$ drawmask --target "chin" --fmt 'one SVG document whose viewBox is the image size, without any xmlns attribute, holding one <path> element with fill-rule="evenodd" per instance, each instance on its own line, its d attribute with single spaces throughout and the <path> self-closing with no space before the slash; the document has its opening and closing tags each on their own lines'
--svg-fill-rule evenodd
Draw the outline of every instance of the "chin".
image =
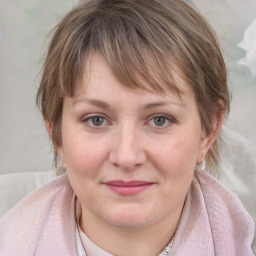
<svg viewBox="0 0 256 256">
<path fill-rule="evenodd" d="M 141 228 L 149 225 L 153 222 L 154 222 L 151 214 L 142 210 L 143 209 L 134 209 L 134 207 L 126 207 L 110 213 L 107 217 L 107 222 L 108 222 L 114 226 L 121 228 L 130 229 L 137 228 Z"/>
</svg>

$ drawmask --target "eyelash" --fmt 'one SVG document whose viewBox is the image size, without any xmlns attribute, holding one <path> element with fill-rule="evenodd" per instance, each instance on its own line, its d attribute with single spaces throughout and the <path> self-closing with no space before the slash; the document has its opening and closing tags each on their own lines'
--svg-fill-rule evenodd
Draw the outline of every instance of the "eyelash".
<svg viewBox="0 0 256 256">
<path fill-rule="evenodd" d="M 90 115 L 83 118 L 82 121 L 84 123 L 89 127 L 92 129 L 96 129 L 95 130 L 103 128 L 111 124 L 107 119 L 106 117 L 100 114 L 92 114 L 94 115 Z M 158 129 L 162 129 L 169 128 L 172 124 L 177 123 L 177 120 L 175 118 L 162 114 L 157 114 L 150 116 L 147 122 L 145 123 L 146 125 L 150 123 L 151 122 L 155 122 L 153 121 L 157 118 L 163 118 L 165 122 L 164 125 L 160 126 L 156 125 L 157 124 L 152 124 L 153 127 Z M 93 122 L 93 118 L 101 118 L 103 122 L 103 124 L 98 125 L 98 126 L 92 123 Z M 167 121 L 167 125 L 166 123 Z"/>
<path fill-rule="evenodd" d="M 157 114 L 155 115 L 150 116 L 149 121 L 145 122 L 148 123 L 150 123 L 152 121 L 153 123 L 155 119 L 158 118 L 163 118 L 165 120 L 165 124 L 162 126 L 158 126 L 155 124 L 153 125 L 155 129 L 155 127 L 158 129 L 163 129 L 168 128 L 173 124 L 178 122 L 172 117 L 162 114 Z M 166 123 L 167 121 L 167 125 Z"/>
<path fill-rule="evenodd" d="M 110 123 L 110 121 L 109 123 L 105 116 L 98 114 L 92 114 L 94 115 L 90 115 L 83 118 L 82 121 L 84 123 L 89 127 L 93 129 L 100 129 L 100 128 L 104 127 Z M 105 124 L 102 125 L 98 125 L 98 126 L 93 124 L 92 121 L 93 123 L 93 118 L 99 118 L 103 119 L 103 123 Z"/>
</svg>

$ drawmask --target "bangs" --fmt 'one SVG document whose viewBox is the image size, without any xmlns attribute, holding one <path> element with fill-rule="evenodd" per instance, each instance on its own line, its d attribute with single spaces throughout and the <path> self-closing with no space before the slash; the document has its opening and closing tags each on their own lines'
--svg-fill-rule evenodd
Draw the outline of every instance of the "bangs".
<svg viewBox="0 0 256 256">
<path fill-rule="evenodd" d="M 220 49 L 218 42 L 211 28 L 200 14 L 183 0 L 90 0 L 86 0 L 68 13 L 56 27 L 48 49 L 41 80 L 37 95 L 37 103 L 45 120 L 51 121 L 53 125 L 53 135 L 52 140 L 55 147 L 60 146 L 62 142 L 61 137 L 61 120 L 64 100 L 65 96 L 74 97 L 76 86 L 83 79 L 88 81 L 90 73 L 90 65 L 93 55 L 98 54 L 103 57 L 113 74 L 122 85 L 131 88 L 139 88 L 158 93 L 163 94 L 170 90 L 182 97 L 185 88 L 178 82 L 182 80 L 193 91 L 199 112 L 203 129 L 208 134 L 213 132 L 212 120 L 222 112 L 228 114 L 230 106 L 230 98 L 227 83 L 226 67 Z M 215 143 L 208 155 L 217 166 L 218 150 Z M 57 153 L 55 149 L 55 159 L 57 163 Z"/>
<path fill-rule="evenodd" d="M 176 42 L 170 42 L 163 38 L 163 31 L 157 33 L 149 22 L 144 20 L 139 21 L 136 15 L 137 21 L 131 19 L 131 13 L 128 17 L 117 15 L 113 12 L 102 11 L 92 15 L 96 18 L 89 18 L 87 22 L 82 22 L 83 26 L 77 28 L 70 36 L 66 42 L 67 49 L 69 45 L 69 51 L 67 55 L 63 57 L 63 61 L 60 67 L 60 83 L 63 93 L 72 97 L 74 94 L 75 86 L 78 80 L 86 78 L 86 74 L 85 70 L 89 70 L 90 62 L 93 55 L 100 54 L 106 61 L 116 78 L 125 86 L 131 88 L 141 88 L 146 90 L 163 94 L 170 89 L 179 95 L 183 93 L 175 81 L 175 77 L 179 76 L 185 79 L 185 77 L 177 62 L 177 58 L 171 50 L 177 47 L 170 47 Z M 73 41 L 73 46 L 70 50 L 70 42 Z M 144 30 L 139 26 L 142 22 Z"/>
</svg>

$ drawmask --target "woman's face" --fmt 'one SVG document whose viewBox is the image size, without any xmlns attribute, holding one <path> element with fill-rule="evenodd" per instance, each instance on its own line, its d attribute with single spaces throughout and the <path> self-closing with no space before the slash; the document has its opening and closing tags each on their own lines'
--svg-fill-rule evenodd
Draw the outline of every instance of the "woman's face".
<svg viewBox="0 0 256 256">
<path fill-rule="evenodd" d="M 94 221 L 105 225 L 126 228 L 132 228 L 145 227 L 159 223 L 164 223 L 180 215 L 186 195 L 192 180 L 196 163 L 202 160 L 211 144 L 211 140 L 203 135 L 197 106 L 192 92 L 182 79 L 176 76 L 177 83 L 184 92 L 181 97 L 170 91 L 164 95 L 153 93 L 140 89 L 131 89 L 124 86 L 116 79 L 101 56 L 93 56 L 89 80 L 84 80 L 79 83 L 74 97 L 64 99 L 62 122 L 62 146 L 58 150 L 62 162 L 67 165 L 68 175 L 72 186 L 82 206 L 82 218 L 89 222 Z"/>
</svg>

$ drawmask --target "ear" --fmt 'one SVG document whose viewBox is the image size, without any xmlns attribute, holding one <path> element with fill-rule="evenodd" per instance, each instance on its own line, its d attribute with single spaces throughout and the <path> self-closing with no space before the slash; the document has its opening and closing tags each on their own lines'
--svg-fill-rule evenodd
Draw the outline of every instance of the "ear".
<svg viewBox="0 0 256 256">
<path fill-rule="evenodd" d="M 202 134 L 199 151 L 198 150 L 197 163 L 198 163 L 202 162 L 204 159 L 207 153 L 212 146 L 220 132 L 223 122 L 225 114 L 225 112 L 224 111 L 220 111 L 220 114 L 214 118 L 213 123 L 213 131 L 209 134 L 205 134 L 205 132 L 202 133 Z"/>
<path fill-rule="evenodd" d="M 51 139 L 52 140 L 53 129 L 52 122 L 48 120 L 46 120 L 45 123 L 46 128 L 49 136 Z"/>
<path fill-rule="evenodd" d="M 60 157 L 61 161 L 63 164 L 63 166 L 65 162 L 64 155 L 62 147 L 58 146 L 55 145 L 53 139 L 53 125 L 51 121 L 47 120 L 46 119 L 45 124 L 46 128 L 49 136 L 50 137 L 54 147 L 57 152 L 59 157 Z"/>
</svg>

